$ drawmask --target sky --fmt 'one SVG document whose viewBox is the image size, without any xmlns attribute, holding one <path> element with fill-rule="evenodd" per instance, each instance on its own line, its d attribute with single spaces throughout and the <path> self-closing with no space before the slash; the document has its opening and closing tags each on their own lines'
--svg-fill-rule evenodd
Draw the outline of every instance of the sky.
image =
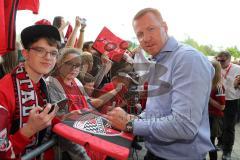
<svg viewBox="0 0 240 160">
<path fill-rule="evenodd" d="M 16 23 L 17 35 L 24 28 L 43 18 L 50 20 L 52 22 L 54 16 L 62 16 L 74 26 L 75 22 L 75 17 L 78 16 L 86 18 L 87 26 L 85 30 L 85 41 L 92 40 L 94 41 L 101 30 L 104 26 L 108 27 L 111 31 L 122 39 L 136 41 L 136 37 L 132 28 L 132 19 L 137 12 L 142 8 L 151 7 L 159 9 L 162 14 L 164 20 L 167 22 L 169 30 L 169 35 L 174 36 L 177 40 L 182 41 L 189 37 L 193 38 L 195 40 L 200 44 L 211 45 L 217 50 L 221 50 L 227 47 L 237 46 L 240 50 L 240 8 L 239 10 L 240 0 L 39 0 L 40 2 L 39 14 L 35 15 L 30 11 L 18 11 Z"/>
</svg>

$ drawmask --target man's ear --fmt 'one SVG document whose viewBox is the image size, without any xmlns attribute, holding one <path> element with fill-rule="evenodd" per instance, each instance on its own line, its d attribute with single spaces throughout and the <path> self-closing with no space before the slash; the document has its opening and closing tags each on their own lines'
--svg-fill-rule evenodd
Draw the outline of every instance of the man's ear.
<svg viewBox="0 0 240 160">
<path fill-rule="evenodd" d="M 163 20 L 162 25 L 166 32 L 168 32 L 168 27 L 166 22 L 164 21 Z"/>
<path fill-rule="evenodd" d="M 28 50 L 24 49 L 22 50 L 22 54 L 26 61 L 27 60 L 28 60 L 29 55 Z"/>
</svg>

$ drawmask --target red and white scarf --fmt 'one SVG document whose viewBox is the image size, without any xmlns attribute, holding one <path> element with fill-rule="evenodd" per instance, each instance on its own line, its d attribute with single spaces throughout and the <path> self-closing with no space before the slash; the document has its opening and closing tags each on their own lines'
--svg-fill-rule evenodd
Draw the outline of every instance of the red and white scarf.
<svg viewBox="0 0 240 160">
<path fill-rule="evenodd" d="M 45 81 L 41 78 L 39 82 L 40 91 L 38 95 L 35 89 L 34 90 L 34 85 L 32 81 L 25 70 L 24 65 L 25 64 L 21 63 L 12 71 L 12 76 L 14 87 L 16 103 L 16 108 L 13 119 L 13 124 L 10 131 L 12 134 L 24 126 L 25 123 L 27 123 L 29 115 L 31 109 L 39 105 L 39 106 L 43 106 L 46 105 L 47 101 L 48 101 L 47 88 Z M 27 146 L 27 150 L 30 150 L 38 145 L 43 137 L 45 131 L 41 131 L 33 137 L 33 142 Z M 42 99 L 42 104 L 40 105 L 39 103 L 39 99 Z"/>
</svg>

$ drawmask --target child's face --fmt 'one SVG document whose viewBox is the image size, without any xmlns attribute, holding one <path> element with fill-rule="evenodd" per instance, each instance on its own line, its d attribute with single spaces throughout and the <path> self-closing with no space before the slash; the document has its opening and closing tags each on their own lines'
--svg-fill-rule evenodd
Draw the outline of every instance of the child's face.
<svg viewBox="0 0 240 160">
<path fill-rule="evenodd" d="M 23 55 L 26 61 L 26 68 L 28 68 L 29 72 L 29 76 L 43 76 L 44 74 L 48 74 L 53 68 L 55 65 L 57 59 L 58 53 L 58 51 L 57 46 L 50 46 L 47 41 L 44 38 L 40 39 L 31 45 L 30 49 L 24 49 L 23 51 Z"/>
<path fill-rule="evenodd" d="M 80 61 L 79 55 L 72 53 L 74 54 L 68 54 L 65 58 L 63 64 L 60 66 L 59 71 L 61 77 L 73 80 L 73 79 L 77 77 L 80 71 L 81 63 L 81 59 Z"/>
</svg>

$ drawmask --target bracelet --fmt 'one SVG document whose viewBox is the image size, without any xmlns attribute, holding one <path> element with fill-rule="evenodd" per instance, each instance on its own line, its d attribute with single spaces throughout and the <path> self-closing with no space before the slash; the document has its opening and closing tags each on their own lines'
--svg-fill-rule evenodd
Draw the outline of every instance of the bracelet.
<svg viewBox="0 0 240 160">
<path fill-rule="evenodd" d="M 85 30 L 84 29 L 80 29 L 80 32 L 84 32 Z"/>
</svg>

